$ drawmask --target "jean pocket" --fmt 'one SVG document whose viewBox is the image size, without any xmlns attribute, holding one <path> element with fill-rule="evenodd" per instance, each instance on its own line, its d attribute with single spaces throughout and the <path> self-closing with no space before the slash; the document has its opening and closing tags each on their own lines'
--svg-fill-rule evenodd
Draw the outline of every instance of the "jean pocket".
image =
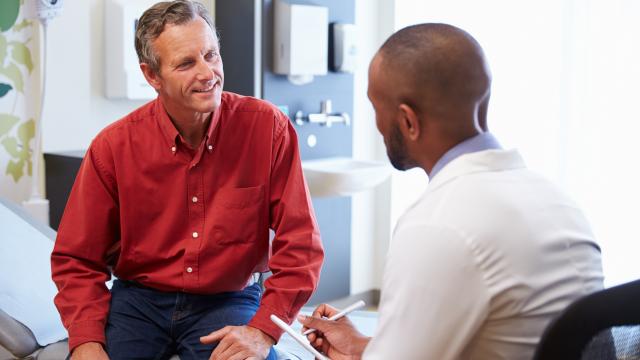
<svg viewBox="0 0 640 360">
<path fill-rule="evenodd" d="M 236 297 L 242 301 L 243 303 L 257 307 L 259 307 L 260 302 L 262 295 L 262 290 L 261 286 L 257 283 L 246 287 L 242 290 L 237 293 Z"/>
</svg>

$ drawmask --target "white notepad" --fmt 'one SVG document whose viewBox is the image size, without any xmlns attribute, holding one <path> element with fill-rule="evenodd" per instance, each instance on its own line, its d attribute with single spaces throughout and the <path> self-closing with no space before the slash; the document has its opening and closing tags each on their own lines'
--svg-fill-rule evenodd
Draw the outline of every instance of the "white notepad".
<svg viewBox="0 0 640 360">
<path fill-rule="evenodd" d="M 323 360 L 331 360 L 319 352 L 314 348 L 310 344 L 302 335 L 298 333 L 282 320 L 275 315 L 272 314 L 270 317 L 274 323 L 288 334 L 308 351 L 312 354 L 318 359 Z"/>
</svg>

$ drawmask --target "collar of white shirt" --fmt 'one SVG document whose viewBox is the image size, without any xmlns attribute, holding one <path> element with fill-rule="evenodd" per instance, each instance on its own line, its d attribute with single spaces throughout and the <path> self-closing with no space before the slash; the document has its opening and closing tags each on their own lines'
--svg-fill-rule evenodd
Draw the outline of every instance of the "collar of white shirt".
<svg viewBox="0 0 640 360">
<path fill-rule="evenodd" d="M 485 172 L 490 172 L 517 169 L 526 167 L 524 161 L 517 150 L 488 149 L 486 150 L 467 153 L 461 155 L 452 160 L 434 177 L 430 181 L 427 191 L 432 191 L 440 186 L 457 177 L 474 173 Z"/>
</svg>

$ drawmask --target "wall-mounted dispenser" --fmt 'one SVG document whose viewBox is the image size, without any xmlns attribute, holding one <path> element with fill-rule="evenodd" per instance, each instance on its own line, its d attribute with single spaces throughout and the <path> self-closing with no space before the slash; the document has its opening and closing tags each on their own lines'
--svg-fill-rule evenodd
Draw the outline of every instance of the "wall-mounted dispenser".
<svg viewBox="0 0 640 360">
<path fill-rule="evenodd" d="M 332 23 L 330 29 L 331 36 L 330 67 L 332 71 L 349 73 L 353 73 L 355 71 L 357 59 L 357 44 L 356 46 L 357 29 L 354 24 Z"/>
<path fill-rule="evenodd" d="M 287 75 L 291 82 L 299 85 L 311 82 L 314 75 L 326 75 L 328 66 L 328 21 L 329 15 L 327 7 L 286 0 L 274 0 L 274 74 Z"/>
<path fill-rule="evenodd" d="M 37 0 L 36 3 L 36 12 L 39 19 L 44 24 L 56 16 L 60 15 L 62 8 L 63 4 L 63 0 Z"/>
<path fill-rule="evenodd" d="M 156 0 L 106 0 L 105 5 L 104 29 L 105 39 L 105 71 L 106 97 L 112 99 L 128 99 L 141 100 L 154 99 L 157 95 L 155 91 L 147 82 L 140 69 L 134 45 L 135 29 L 138 19 L 145 10 L 157 2 Z"/>
</svg>

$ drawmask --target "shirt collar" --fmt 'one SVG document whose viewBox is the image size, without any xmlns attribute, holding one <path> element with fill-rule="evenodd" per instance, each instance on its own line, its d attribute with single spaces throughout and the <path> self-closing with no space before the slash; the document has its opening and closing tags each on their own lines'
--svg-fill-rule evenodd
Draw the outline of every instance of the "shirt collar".
<svg viewBox="0 0 640 360">
<path fill-rule="evenodd" d="M 489 132 L 483 132 L 460 143 L 447 151 L 436 163 L 429 174 L 429 178 L 433 179 L 437 174 L 441 170 L 449 163 L 453 160 L 465 154 L 477 152 L 492 149 L 502 149 L 502 147 L 495 137 Z"/>
<path fill-rule="evenodd" d="M 157 122 L 164 136 L 167 143 L 169 149 L 175 152 L 175 148 L 177 143 L 177 138 L 179 135 L 179 133 L 173 124 L 159 96 L 155 101 L 155 111 Z"/>
<path fill-rule="evenodd" d="M 155 112 L 158 123 L 168 145 L 168 149 L 175 154 L 177 149 L 178 138 L 183 142 L 180 138 L 181 136 L 170 118 L 159 96 L 156 100 L 155 108 Z M 213 148 L 213 134 L 218 125 L 222 110 L 222 102 L 224 102 L 224 97 L 223 95 L 221 103 L 213 114 L 204 140 L 205 144 L 205 149 L 210 152 Z"/>
</svg>

